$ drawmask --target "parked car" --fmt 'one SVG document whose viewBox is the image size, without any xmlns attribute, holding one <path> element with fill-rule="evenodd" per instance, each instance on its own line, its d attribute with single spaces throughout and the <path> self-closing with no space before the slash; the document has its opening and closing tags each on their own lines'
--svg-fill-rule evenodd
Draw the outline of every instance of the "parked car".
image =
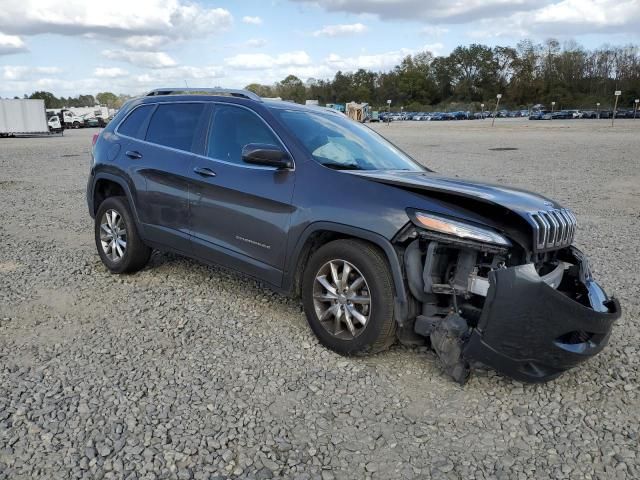
<svg viewBox="0 0 640 480">
<path fill-rule="evenodd" d="M 566 110 L 560 110 L 552 113 L 552 118 L 555 119 L 572 119 L 573 117 L 573 113 Z"/>
<path fill-rule="evenodd" d="M 372 111 L 371 114 L 371 116 L 369 120 L 371 122 L 379 122 L 380 120 L 380 115 L 378 111 Z"/>
<path fill-rule="evenodd" d="M 135 272 L 147 265 L 152 249 L 169 251 L 235 269 L 254 277 L 278 291 L 301 296 L 308 323 L 322 344 L 344 356 L 380 352 L 397 340 L 414 343 L 429 339 L 446 372 L 463 384 L 473 364 L 480 362 L 521 381 L 538 382 L 551 379 L 601 351 L 608 341 L 613 323 L 620 315 L 619 301 L 609 297 L 593 278 L 585 255 L 572 244 L 578 226 L 573 212 L 552 200 L 523 190 L 440 176 L 412 159 L 369 128 L 331 110 L 261 99 L 249 91 L 210 89 L 165 89 L 128 102 L 96 139 L 87 189 L 88 210 L 94 221 L 95 244 L 102 262 L 113 273 Z"/>
<path fill-rule="evenodd" d="M 529 120 L 550 120 L 552 119 L 552 115 L 550 111 L 544 110 L 541 110 L 537 111 L 532 111 L 530 115 L 529 116 Z"/>
<path fill-rule="evenodd" d="M 458 111 L 457 112 L 453 112 L 449 115 L 451 115 L 452 119 L 457 120 L 464 120 L 468 119 L 469 114 L 468 112 Z"/>
<path fill-rule="evenodd" d="M 598 117 L 598 118 L 603 119 L 611 119 L 613 115 L 613 111 L 611 110 L 600 110 Z"/>
<path fill-rule="evenodd" d="M 99 120 L 98 118 L 92 117 L 86 117 L 83 119 L 83 123 L 84 127 L 97 127 L 104 126 L 104 123 Z"/>
<path fill-rule="evenodd" d="M 584 110 L 586 111 L 582 111 L 580 115 L 580 118 L 587 119 L 596 119 L 597 117 L 597 113 L 596 111 L 588 110 Z"/>
</svg>

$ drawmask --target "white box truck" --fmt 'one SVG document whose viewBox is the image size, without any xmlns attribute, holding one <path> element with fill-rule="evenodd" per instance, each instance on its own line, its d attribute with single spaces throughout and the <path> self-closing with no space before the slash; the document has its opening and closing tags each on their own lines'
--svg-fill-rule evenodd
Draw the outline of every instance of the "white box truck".
<svg viewBox="0 0 640 480">
<path fill-rule="evenodd" d="M 42 134 L 49 133 L 49 127 L 47 121 L 45 110 L 44 100 L 38 99 L 0 99 L 0 136 L 35 134 Z"/>
</svg>

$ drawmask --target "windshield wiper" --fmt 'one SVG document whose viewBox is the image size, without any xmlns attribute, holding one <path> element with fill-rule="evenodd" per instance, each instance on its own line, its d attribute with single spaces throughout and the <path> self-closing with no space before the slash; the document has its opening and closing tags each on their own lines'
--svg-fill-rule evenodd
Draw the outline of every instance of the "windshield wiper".
<svg viewBox="0 0 640 480">
<path fill-rule="evenodd" d="M 322 165 L 336 170 L 362 170 L 362 166 L 361 168 L 358 164 L 350 163 L 345 163 L 327 162 L 323 162 Z"/>
</svg>

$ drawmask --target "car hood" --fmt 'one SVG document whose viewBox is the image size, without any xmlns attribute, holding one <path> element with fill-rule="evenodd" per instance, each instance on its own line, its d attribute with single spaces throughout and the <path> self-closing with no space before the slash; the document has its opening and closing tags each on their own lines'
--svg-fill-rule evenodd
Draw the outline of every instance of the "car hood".
<svg viewBox="0 0 640 480">
<path fill-rule="evenodd" d="M 562 207 L 555 202 L 538 194 L 515 188 L 492 184 L 447 177 L 431 172 L 385 171 L 349 171 L 349 172 L 369 180 L 411 190 L 428 193 L 445 194 L 452 197 L 464 198 L 499 206 L 517 213 L 526 219 L 528 213 Z"/>
</svg>

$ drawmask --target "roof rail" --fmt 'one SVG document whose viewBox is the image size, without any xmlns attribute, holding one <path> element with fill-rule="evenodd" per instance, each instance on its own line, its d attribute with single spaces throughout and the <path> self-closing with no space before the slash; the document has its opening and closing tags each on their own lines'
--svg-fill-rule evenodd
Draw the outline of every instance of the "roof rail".
<svg viewBox="0 0 640 480">
<path fill-rule="evenodd" d="M 255 101 L 262 102 L 262 98 L 250 91 L 237 89 L 215 88 L 193 88 L 177 87 L 175 88 L 165 88 L 155 89 L 147 93 L 145 96 L 155 96 L 176 94 L 183 93 L 193 93 L 191 94 L 199 93 L 215 95 L 224 95 L 249 99 Z"/>
</svg>

